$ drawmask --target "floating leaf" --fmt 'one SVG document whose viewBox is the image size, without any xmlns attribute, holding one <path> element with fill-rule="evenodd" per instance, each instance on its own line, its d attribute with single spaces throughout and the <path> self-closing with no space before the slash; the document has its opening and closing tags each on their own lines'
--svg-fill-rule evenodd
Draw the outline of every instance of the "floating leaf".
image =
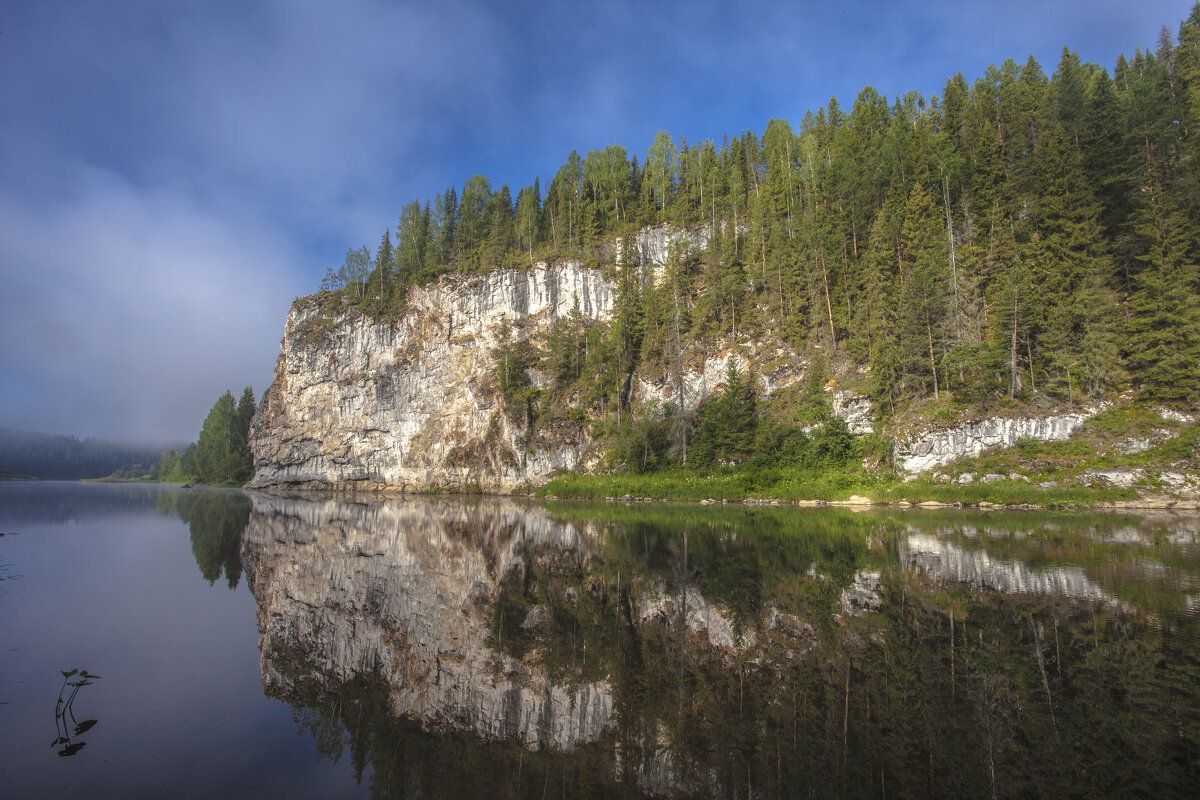
<svg viewBox="0 0 1200 800">
<path fill-rule="evenodd" d="M 96 719 L 89 719 L 77 724 L 74 729 L 74 735 L 78 736 L 91 729 L 91 728 L 98 723 Z"/>
<path fill-rule="evenodd" d="M 67 738 L 60 736 L 53 742 L 51 746 L 53 747 L 70 742 Z"/>
<path fill-rule="evenodd" d="M 69 678 L 78 673 L 78 669 L 73 669 L 69 671 L 61 671 L 64 678 Z"/>
<path fill-rule="evenodd" d="M 58 751 L 57 755 L 61 757 L 72 756 L 82 749 L 87 744 L 84 742 L 78 742 L 69 745 L 62 750 Z"/>
</svg>

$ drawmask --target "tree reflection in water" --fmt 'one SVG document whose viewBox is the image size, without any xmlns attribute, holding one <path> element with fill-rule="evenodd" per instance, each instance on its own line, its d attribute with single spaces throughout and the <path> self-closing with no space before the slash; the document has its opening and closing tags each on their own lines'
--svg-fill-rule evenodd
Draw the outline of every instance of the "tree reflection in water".
<svg viewBox="0 0 1200 800">
<path fill-rule="evenodd" d="M 215 490 L 199 489 L 166 493 L 156 496 L 156 504 L 163 513 L 176 515 L 189 526 L 193 554 L 202 575 L 211 585 L 223 575 L 230 590 L 238 586 L 242 573 L 240 554 L 241 537 L 248 523 L 251 506 L 250 497 L 238 490 Z"/>
<path fill-rule="evenodd" d="M 556 505 L 542 508 L 499 499 L 344 502 L 256 495 L 242 554 L 258 608 L 264 687 L 291 705 L 325 757 L 348 757 L 376 796 L 839 796 L 1187 796 L 1200 776 L 1200 665 L 1194 595 L 1200 580 L 1193 519 L 1159 521 L 1125 517 L 818 512 L 789 510 Z"/>
</svg>

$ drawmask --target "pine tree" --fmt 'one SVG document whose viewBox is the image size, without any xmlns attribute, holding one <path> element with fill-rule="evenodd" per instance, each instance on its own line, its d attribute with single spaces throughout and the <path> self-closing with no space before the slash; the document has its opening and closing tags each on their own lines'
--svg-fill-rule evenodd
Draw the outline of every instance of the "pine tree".
<svg viewBox="0 0 1200 800">
<path fill-rule="evenodd" d="M 674 193 L 678 156 L 674 142 L 666 131 L 658 131 L 652 144 L 647 153 L 645 161 L 646 182 L 653 193 L 653 202 L 658 211 L 660 221 L 665 221 L 668 217 Z"/>
<path fill-rule="evenodd" d="M 515 220 L 517 241 L 519 248 L 528 254 L 530 266 L 534 263 L 534 249 L 539 239 L 540 195 L 538 183 L 535 179 L 534 187 L 523 187 L 518 194 Z"/>
<path fill-rule="evenodd" d="M 903 310 L 902 345 L 907 372 L 916 376 L 928 373 L 935 400 L 940 398 L 940 381 L 937 364 L 943 352 L 943 324 L 946 318 L 949 277 L 944 242 L 936 218 L 936 212 L 923 184 L 919 180 L 914 185 L 905 206 L 903 227 L 901 233 L 901 249 L 908 274 L 903 276 L 901 289 Z"/>
<path fill-rule="evenodd" d="M 725 381 L 719 394 L 705 403 L 700 413 L 701 422 L 692 451 L 694 464 L 703 466 L 724 463 L 739 463 L 753 453 L 758 423 L 757 412 L 757 394 L 751 380 L 739 366 L 737 358 L 730 358 Z"/>
<path fill-rule="evenodd" d="M 1100 223 L 1100 210 L 1087 183 L 1077 150 L 1061 127 L 1054 123 L 1043 132 L 1036 159 L 1038 180 L 1042 188 L 1034 221 L 1041 244 L 1032 265 L 1038 293 L 1047 311 L 1041 343 L 1047 362 L 1047 387 L 1073 400 L 1086 363 L 1087 383 L 1094 387 L 1110 385 L 1119 368 L 1109 320 L 1118 316 L 1115 294 L 1107 289 L 1114 271 Z M 1088 355 L 1084 354 L 1086 340 Z"/>
<path fill-rule="evenodd" d="M 608 377 L 608 388 L 606 394 L 613 398 L 618 416 L 629 409 L 632 378 L 641 356 L 645 331 L 641 265 L 634 237 L 626 234 L 621 243 L 611 328 L 612 350 L 615 358 L 606 373 Z"/>
<path fill-rule="evenodd" d="M 377 312 L 381 312 L 390 305 L 395 288 L 394 269 L 394 258 L 389 229 L 386 229 L 376 253 L 374 271 L 370 286 L 375 295 L 375 307 Z"/>
<path fill-rule="evenodd" d="M 196 444 L 195 465 L 197 475 L 202 480 L 209 483 L 223 483 L 231 477 L 235 450 L 239 442 L 239 432 L 236 417 L 236 405 L 231 392 L 226 391 L 216 402 L 205 419 Z"/>
<path fill-rule="evenodd" d="M 1135 290 L 1129 302 L 1131 317 L 1127 352 L 1141 385 L 1143 397 L 1177 405 L 1193 402 L 1200 388 L 1200 269 L 1187 248 L 1187 224 L 1179 212 L 1171 208 L 1158 176 L 1157 165 L 1150 161 L 1143 171 L 1134 228 L 1140 245 L 1137 261 L 1138 271 L 1134 279 Z"/>
</svg>

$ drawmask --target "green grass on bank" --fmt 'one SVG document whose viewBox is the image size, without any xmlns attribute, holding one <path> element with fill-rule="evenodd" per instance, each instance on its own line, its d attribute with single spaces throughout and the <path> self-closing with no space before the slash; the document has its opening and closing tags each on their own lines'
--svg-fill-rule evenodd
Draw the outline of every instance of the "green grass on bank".
<svg viewBox="0 0 1200 800">
<path fill-rule="evenodd" d="M 751 498 L 790 500 L 813 499 L 836 500 L 871 491 L 874 487 L 869 478 L 843 473 L 724 468 L 708 471 L 677 469 L 640 474 L 632 473 L 596 475 L 566 474 L 554 479 L 539 491 L 539 495 L 590 499 L 619 498 L 628 495 L 641 498 L 687 500 L 719 499 L 736 500 Z"/>
<path fill-rule="evenodd" d="M 985 502 L 997 505 L 1014 506 L 1025 505 L 1048 508 L 1079 509 L 1112 502 L 1136 500 L 1140 495 L 1133 488 L 1074 486 L 1068 487 L 1058 486 L 1045 488 L 1019 480 L 1010 480 L 962 485 L 946 484 L 924 479 L 909 483 L 896 482 L 881 487 L 872 495 L 874 499 L 889 502 L 906 501 L 916 503 L 931 501 L 951 504 L 978 505 Z"/>
<path fill-rule="evenodd" d="M 905 483 L 894 477 L 873 478 L 863 474 L 782 470 L 758 470 L 726 468 L 712 471 L 669 470 L 643 474 L 630 473 L 597 475 L 566 474 L 553 479 L 538 491 L 538 496 L 583 499 L 644 498 L 679 501 L 769 499 L 791 502 L 806 500 L 840 501 L 855 495 L 867 496 L 878 502 L 919 502 L 932 501 L 951 504 L 977 505 L 983 502 L 1006 506 L 1025 505 L 1052 508 L 1082 508 L 1117 501 L 1138 499 L 1138 493 L 1134 489 L 1115 488 L 1063 487 L 1043 488 L 1027 482 L 1006 480 L 983 484 L 949 485 L 926 479 Z"/>
</svg>

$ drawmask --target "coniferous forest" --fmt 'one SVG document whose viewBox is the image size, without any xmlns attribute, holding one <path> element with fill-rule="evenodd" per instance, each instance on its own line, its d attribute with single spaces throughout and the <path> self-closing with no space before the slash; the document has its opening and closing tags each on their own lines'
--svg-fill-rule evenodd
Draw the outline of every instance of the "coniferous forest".
<svg viewBox="0 0 1200 800">
<path fill-rule="evenodd" d="M 241 485 L 253 476 L 253 459 L 249 447 L 249 433 L 256 406 L 252 388 L 246 386 L 237 402 L 230 391 L 223 393 L 214 404 L 204 421 L 196 442 L 180 452 L 166 451 L 148 476 L 154 480 L 173 482 L 197 481 L 203 483 Z"/>
<path fill-rule="evenodd" d="M 178 483 L 196 482 L 214 485 L 241 485 L 253 476 L 253 457 L 249 447 L 250 426 L 257 407 L 251 387 L 246 387 L 236 402 L 231 392 L 227 390 L 216 401 L 203 422 L 197 441 L 180 450 L 168 450 L 160 454 L 148 470 L 140 464 L 127 464 L 108 477 L 118 480 L 145 480 Z"/>
<path fill-rule="evenodd" d="M 1198 4 L 1174 35 L 1165 27 L 1154 49 L 1137 49 L 1110 68 L 1083 62 L 1066 46 L 1054 67 L 1009 60 L 972 79 L 955 73 L 939 95 L 884 97 L 868 86 L 848 105 L 834 98 L 796 123 L 774 118 L 765 128 L 692 143 L 660 130 L 642 156 L 616 144 L 567 159 L 548 182 L 496 187 L 481 174 L 403 208 L 394 232 L 386 230 L 373 256 L 367 247 L 349 250 L 342 266 L 329 271 L 317 297 L 328 308 L 381 316 L 400 312 L 408 289 L 449 272 L 471 274 L 571 257 L 611 270 L 618 293 L 611 322 L 591 327 L 566 319 L 545 347 L 519 346 L 509 355 L 549 373 L 553 386 L 540 403 L 568 394 L 594 418 L 630 410 L 629 377 L 635 369 L 669 371 L 689 342 L 784 341 L 826 370 L 850 364 L 883 419 L 930 401 L 977 409 L 1044 398 L 1063 405 L 1125 394 L 1172 408 L 1193 405 L 1200 394 L 1200 17 Z M 611 264 L 616 247 L 642 228 L 660 224 L 708 230 L 710 244 L 700 253 L 675 253 L 658 280 L 644 284 Z M 501 386 L 510 401 L 519 397 L 526 386 Z"/>
</svg>

